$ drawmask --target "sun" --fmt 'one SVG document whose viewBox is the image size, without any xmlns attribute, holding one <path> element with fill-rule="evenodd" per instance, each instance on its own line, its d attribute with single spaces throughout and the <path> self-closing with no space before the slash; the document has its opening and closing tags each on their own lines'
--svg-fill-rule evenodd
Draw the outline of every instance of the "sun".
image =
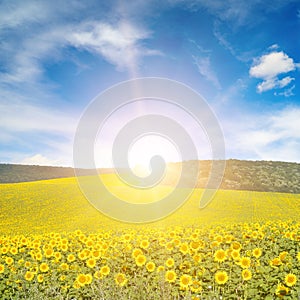
<svg viewBox="0 0 300 300">
<path fill-rule="evenodd" d="M 151 172 L 150 168 L 150 164 L 151 158 L 157 155 L 163 158 L 166 163 L 171 162 L 176 162 L 180 161 L 180 154 L 178 150 L 173 143 L 164 136 L 156 135 L 152 134 L 152 135 L 143 136 L 133 142 L 129 150 L 128 158 L 129 166 L 137 176 L 143 177 L 148 176 Z"/>
</svg>

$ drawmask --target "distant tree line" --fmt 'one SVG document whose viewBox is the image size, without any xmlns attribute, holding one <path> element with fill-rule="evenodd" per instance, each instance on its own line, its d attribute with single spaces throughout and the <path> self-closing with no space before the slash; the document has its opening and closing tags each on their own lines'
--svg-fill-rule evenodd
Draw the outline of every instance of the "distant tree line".
<svg viewBox="0 0 300 300">
<path fill-rule="evenodd" d="M 243 190 L 274 192 L 300 193 L 300 164 L 296 163 L 265 161 L 250 161 L 230 159 L 226 161 L 225 173 L 220 188 L 224 189 Z M 55 178 L 74 177 L 74 168 L 60 167 L 38 166 L 10 164 L 0 164 L 0 183 L 12 183 L 51 179 Z M 171 163 L 167 166 L 173 170 L 173 174 L 180 172 L 181 164 L 187 164 L 188 169 L 197 168 L 199 170 L 197 182 L 197 187 L 201 188 L 205 187 L 209 177 L 212 162 L 208 160 L 204 160 L 198 161 L 194 160 L 180 163 Z M 176 185 L 175 176 L 170 175 L 164 180 L 162 184 L 172 185 Z M 190 179 L 188 174 L 183 174 L 184 178 L 182 185 L 189 186 Z M 89 175 L 93 174 L 91 170 L 81 169 L 79 175 Z M 99 173 L 112 173 L 114 169 L 100 169 Z"/>
</svg>

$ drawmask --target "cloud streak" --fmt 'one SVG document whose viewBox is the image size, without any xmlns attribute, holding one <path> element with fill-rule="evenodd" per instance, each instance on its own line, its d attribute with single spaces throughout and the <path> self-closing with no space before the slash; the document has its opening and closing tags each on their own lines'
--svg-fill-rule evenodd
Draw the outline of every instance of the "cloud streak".
<svg viewBox="0 0 300 300">
<path fill-rule="evenodd" d="M 196 66 L 200 74 L 203 76 L 214 85 L 217 89 L 221 89 L 221 86 L 217 76 L 213 70 L 211 66 L 210 56 L 202 57 L 193 56 L 193 59 Z"/>
<path fill-rule="evenodd" d="M 67 41 L 73 46 L 77 48 L 86 50 L 90 52 L 99 54 L 106 60 L 117 67 L 121 71 L 125 69 L 131 71 L 131 73 L 135 74 L 140 60 L 143 56 L 155 55 L 159 55 L 160 51 L 149 49 L 141 45 L 141 42 L 151 37 L 150 32 L 132 24 L 125 20 L 123 20 L 113 26 L 111 24 L 100 22 L 88 22 L 83 24 L 67 37 Z"/>
</svg>

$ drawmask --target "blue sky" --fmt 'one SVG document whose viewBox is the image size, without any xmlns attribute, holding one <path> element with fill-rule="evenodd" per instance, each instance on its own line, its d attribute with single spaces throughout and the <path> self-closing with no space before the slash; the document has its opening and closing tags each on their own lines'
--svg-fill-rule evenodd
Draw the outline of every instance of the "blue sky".
<svg viewBox="0 0 300 300">
<path fill-rule="evenodd" d="M 79 119 L 85 108 L 94 97 L 113 85 L 132 78 L 148 76 L 163 77 L 179 81 L 191 87 L 203 96 L 214 111 L 223 129 L 226 146 L 226 158 L 261 160 L 300 161 L 300 79 L 299 75 L 300 61 L 300 1 L 275 0 L 269 1 L 203 0 L 185 1 L 176 0 L 164 1 L 90 1 L 30 1 L 2 1 L 0 5 L 0 162 L 71 166 L 73 139 Z"/>
</svg>

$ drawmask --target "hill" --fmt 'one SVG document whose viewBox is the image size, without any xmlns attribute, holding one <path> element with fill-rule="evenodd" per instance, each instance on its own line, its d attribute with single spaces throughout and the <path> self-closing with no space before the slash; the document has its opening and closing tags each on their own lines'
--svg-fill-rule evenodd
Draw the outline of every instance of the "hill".
<svg viewBox="0 0 300 300">
<path fill-rule="evenodd" d="M 221 189 L 238 190 L 260 191 L 269 192 L 300 193 L 300 164 L 298 163 L 279 162 L 271 161 L 250 161 L 230 159 L 226 161 L 225 173 L 220 187 Z M 198 175 L 197 188 L 205 188 L 209 176 L 212 162 L 207 160 L 202 161 L 188 161 L 182 163 L 188 165 L 188 169 L 193 169 L 198 168 L 199 172 Z M 173 170 L 173 175 L 170 176 L 163 182 L 168 185 L 173 185 L 176 180 L 176 175 L 179 171 L 181 167 L 181 163 L 173 163 L 168 166 Z M 186 185 L 190 182 L 189 174 L 184 174 Z"/>
<path fill-rule="evenodd" d="M 296 163 L 265 161 L 250 161 L 230 159 L 226 161 L 226 165 L 225 174 L 221 185 L 221 189 L 238 190 L 263 191 L 270 192 L 300 193 L 300 164 Z M 33 181 L 58 178 L 74 177 L 74 168 L 59 167 L 37 166 L 6 164 L 0 164 L 0 183 L 12 183 Z M 188 164 L 188 169 L 199 168 L 200 171 L 198 176 L 197 185 L 198 188 L 204 188 L 208 179 L 210 173 L 211 161 L 206 160 L 200 161 L 191 161 L 183 162 L 183 164 Z M 167 166 L 174 172 L 162 182 L 166 185 L 172 185 L 176 184 L 176 180 L 181 168 L 181 163 L 171 163 Z M 113 173 L 114 169 L 99 169 L 99 173 Z M 80 170 L 81 175 L 91 175 L 91 170 Z M 184 182 L 187 187 L 189 183 L 189 174 L 184 174 L 185 178 Z"/>
<path fill-rule="evenodd" d="M 59 178 L 63 178 L 74 177 L 75 175 L 74 169 L 70 167 L 60 167 L 44 166 L 32 165 L 10 164 L 0 164 L 0 183 L 11 183 L 26 182 L 43 180 Z M 88 175 L 92 175 L 91 170 L 85 169 L 81 169 L 80 172 L 81 176 Z M 107 169 L 99 169 L 100 173 L 112 173 L 114 169 L 105 168 Z"/>
</svg>

